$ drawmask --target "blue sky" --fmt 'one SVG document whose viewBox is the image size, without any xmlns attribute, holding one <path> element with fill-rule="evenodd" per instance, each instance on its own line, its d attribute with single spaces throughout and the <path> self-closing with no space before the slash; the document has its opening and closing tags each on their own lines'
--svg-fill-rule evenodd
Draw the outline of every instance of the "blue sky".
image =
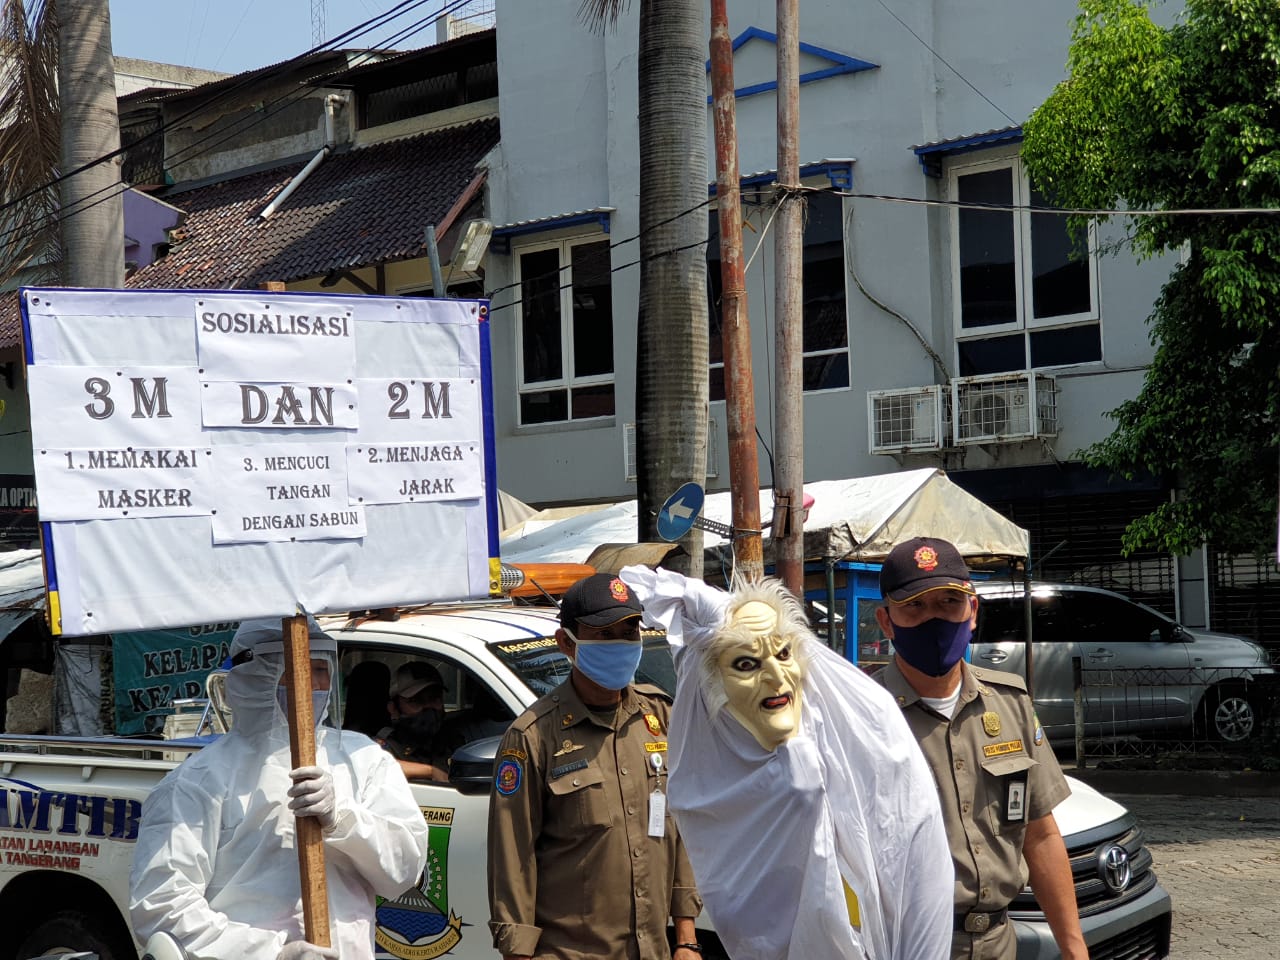
<svg viewBox="0 0 1280 960">
<path fill-rule="evenodd" d="M 113 46 L 116 55 L 231 72 L 239 72 L 282 61 L 312 48 L 312 0 L 110 0 Z M 346 42 L 341 46 L 387 46 L 389 41 L 396 49 L 411 49 L 435 42 L 435 24 L 420 26 L 413 35 L 395 39 L 395 35 L 453 5 L 456 0 L 427 0 L 409 3 L 399 16 L 357 39 Z M 401 0 L 325 0 L 326 41 L 400 4 Z M 471 0 L 466 8 L 492 10 L 494 0 Z"/>
</svg>

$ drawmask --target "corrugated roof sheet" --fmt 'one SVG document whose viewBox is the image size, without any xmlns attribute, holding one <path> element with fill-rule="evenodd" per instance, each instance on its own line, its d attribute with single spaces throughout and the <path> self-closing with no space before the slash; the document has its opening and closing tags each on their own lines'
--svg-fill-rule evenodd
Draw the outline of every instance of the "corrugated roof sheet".
<svg viewBox="0 0 1280 960">
<path fill-rule="evenodd" d="M 1019 124 L 1007 127 L 991 129 L 986 131 L 932 141 L 923 144 L 913 145 L 909 148 L 917 153 L 944 151 L 959 146 L 980 143 L 990 143 L 1018 139 L 1022 134 L 1022 128 Z"/>
<path fill-rule="evenodd" d="M 257 216 L 304 165 L 299 162 L 164 196 L 165 200 L 189 214 L 168 255 L 133 275 L 127 286 L 149 288 L 253 288 L 269 280 L 288 281 L 423 255 L 425 226 L 440 222 L 476 174 L 477 163 L 498 143 L 499 127 L 496 117 L 342 153 L 326 159 L 267 221 Z"/>
</svg>

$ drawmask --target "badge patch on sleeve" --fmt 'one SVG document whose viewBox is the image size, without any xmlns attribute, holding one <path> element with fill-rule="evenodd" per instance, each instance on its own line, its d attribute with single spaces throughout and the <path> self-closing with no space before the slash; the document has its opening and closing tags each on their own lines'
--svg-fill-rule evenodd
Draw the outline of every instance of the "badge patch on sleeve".
<svg viewBox="0 0 1280 960">
<path fill-rule="evenodd" d="M 522 782 L 522 768 L 520 762 L 514 759 L 504 759 L 498 766 L 495 776 L 495 788 L 500 795 L 511 796 L 519 790 Z"/>
<path fill-rule="evenodd" d="M 1037 715 L 1033 714 L 1033 721 L 1035 725 L 1033 740 L 1035 745 L 1037 746 L 1041 745 L 1044 739 L 1044 733 Z"/>
</svg>

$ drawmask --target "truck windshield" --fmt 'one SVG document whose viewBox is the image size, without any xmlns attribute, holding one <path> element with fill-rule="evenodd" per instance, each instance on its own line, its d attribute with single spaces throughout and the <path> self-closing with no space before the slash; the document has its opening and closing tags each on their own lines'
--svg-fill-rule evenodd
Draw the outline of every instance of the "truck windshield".
<svg viewBox="0 0 1280 960">
<path fill-rule="evenodd" d="M 494 654 L 522 678 L 532 691 L 539 697 L 549 692 L 569 677 L 571 663 L 557 648 L 554 636 L 488 644 Z M 645 648 L 636 677 L 636 682 L 656 685 L 673 697 L 675 690 L 675 671 L 670 649 L 660 631 L 645 630 L 642 635 Z"/>
</svg>

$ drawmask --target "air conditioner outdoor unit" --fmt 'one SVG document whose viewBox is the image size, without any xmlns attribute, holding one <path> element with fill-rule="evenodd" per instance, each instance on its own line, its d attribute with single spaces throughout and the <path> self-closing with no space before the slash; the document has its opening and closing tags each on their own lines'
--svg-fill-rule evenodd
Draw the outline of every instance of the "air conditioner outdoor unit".
<svg viewBox="0 0 1280 960">
<path fill-rule="evenodd" d="M 623 441 L 624 479 L 629 482 L 635 482 L 638 478 L 636 455 L 636 426 L 634 422 L 625 422 L 623 426 Z M 708 419 L 707 441 L 708 445 L 706 472 L 707 478 L 718 478 L 718 422 L 713 418 Z"/>
<path fill-rule="evenodd" d="M 959 444 L 987 444 L 1013 442 L 1056 436 L 1058 432 L 1055 381 L 1050 375 L 1026 373 L 959 378 L 953 381 L 953 409 L 955 413 L 955 441 Z"/>
<path fill-rule="evenodd" d="M 929 385 L 921 387 L 868 392 L 868 425 L 869 451 L 874 454 L 894 454 L 942 449 L 946 442 L 947 410 L 948 395 L 940 385 Z"/>
</svg>

